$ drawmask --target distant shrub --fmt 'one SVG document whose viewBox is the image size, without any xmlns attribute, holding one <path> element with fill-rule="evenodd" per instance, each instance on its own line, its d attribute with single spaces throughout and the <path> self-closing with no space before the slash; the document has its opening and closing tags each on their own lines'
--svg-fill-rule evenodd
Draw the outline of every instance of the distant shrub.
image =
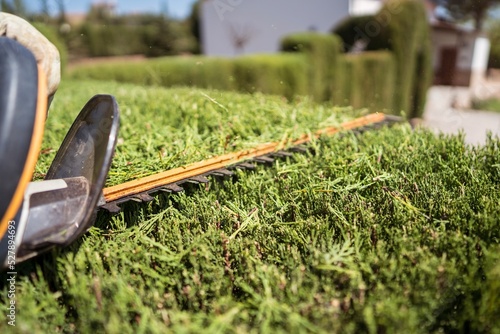
<svg viewBox="0 0 500 334">
<path fill-rule="evenodd" d="M 257 55 L 240 57 L 235 59 L 197 56 L 178 56 L 157 58 L 138 63 L 118 62 L 111 64 L 99 64 L 79 67 L 71 72 L 72 78 L 85 79 L 114 80 L 120 82 L 127 82 L 150 85 L 158 85 L 167 87 L 176 86 L 192 86 L 225 90 L 237 90 L 247 92 L 260 92 L 271 94 L 282 95 L 290 99 L 297 95 L 308 95 L 307 61 L 304 55 L 294 55 L 280 54 L 278 55 Z"/>
<path fill-rule="evenodd" d="M 356 43 L 363 42 L 365 50 L 381 50 L 389 48 L 389 41 L 388 30 L 377 21 L 377 15 L 366 15 L 364 16 L 355 16 L 349 17 L 342 21 L 332 29 L 332 33 L 339 36 L 343 42 L 342 47 L 345 52 L 348 52 L 352 50 Z"/>
<path fill-rule="evenodd" d="M 308 79 L 307 74 L 308 70 L 307 61 L 304 55 L 282 54 L 277 55 L 254 55 L 239 57 L 234 60 L 234 77 L 237 90 L 245 92 L 253 92 L 257 91 L 269 94 L 281 95 L 291 99 L 296 95 L 308 95 Z"/>
<path fill-rule="evenodd" d="M 395 111 L 404 110 L 409 118 L 420 117 L 423 113 L 427 91 L 431 83 L 432 73 L 431 44 L 429 34 L 429 26 L 425 9 L 421 1 L 417 0 L 388 0 L 376 17 L 377 22 L 383 22 L 387 24 L 389 46 L 395 57 L 397 65 L 396 72 L 396 85 L 394 105 Z"/>
<path fill-rule="evenodd" d="M 318 101 L 330 100 L 339 105 L 351 105 L 355 107 L 369 107 L 375 109 L 382 109 L 391 110 L 393 106 L 393 100 L 395 85 L 395 59 L 389 51 L 372 52 L 364 52 L 357 55 L 341 56 L 341 39 L 334 35 L 324 35 L 313 33 L 300 33 L 285 37 L 281 43 L 281 50 L 285 52 L 305 52 L 309 58 L 309 93 Z"/>
<path fill-rule="evenodd" d="M 192 56 L 176 56 L 174 57 L 164 57 L 148 61 L 150 71 L 149 75 L 152 77 L 158 76 L 159 80 L 158 84 L 162 86 L 192 86 L 225 90 L 234 90 L 235 86 L 233 74 L 234 65 L 232 59 L 214 57 Z"/>
<path fill-rule="evenodd" d="M 493 68 L 500 68 L 500 23 L 496 22 L 488 31 L 488 36 L 490 40 L 491 44 L 488 67 Z"/>
<path fill-rule="evenodd" d="M 359 54 L 346 54 L 341 57 L 339 65 L 341 75 L 338 78 L 337 89 L 332 94 L 336 103 L 342 105 L 349 105 L 355 108 L 367 107 L 375 111 L 387 110 L 391 110 L 393 105 L 393 97 L 396 89 L 395 85 L 396 71 L 396 64 L 393 54 L 387 51 L 372 51 Z"/>
<path fill-rule="evenodd" d="M 336 65 L 340 50 L 341 41 L 337 36 L 324 34 L 312 33 L 298 33 L 284 37 L 281 42 L 281 51 L 286 52 L 303 52 L 307 54 L 309 58 L 309 67 L 308 71 L 309 81 L 309 94 L 317 101 L 326 101 L 331 99 L 332 86 L 335 81 L 336 72 L 339 68 Z"/>
<path fill-rule="evenodd" d="M 80 32 L 82 36 L 83 43 L 88 51 L 88 55 L 92 57 L 117 56 L 135 54 L 145 54 L 147 51 L 143 40 L 155 33 L 153 27 L 143 26 L 109 25 L 101 25 L 86 23 L 81 27 Z"/>
<path fill-rule="evenodd" d="M 174 56 L 153 59 L 138 63 L 131 63 L 124 61 L 120 61 L 110 64 L 105 64 L 83 65 L 72 71 L 70 75 L 74 78 L 83 79 L 114 80 L 120 82 L 127 82 L 148 85 L 158 85 L 167 87 L 174 86 L 193 86 L 226 90 L 234 90 L 233 65 L 231 60 L 222 58 L 195 56 Z"/>
</svg>

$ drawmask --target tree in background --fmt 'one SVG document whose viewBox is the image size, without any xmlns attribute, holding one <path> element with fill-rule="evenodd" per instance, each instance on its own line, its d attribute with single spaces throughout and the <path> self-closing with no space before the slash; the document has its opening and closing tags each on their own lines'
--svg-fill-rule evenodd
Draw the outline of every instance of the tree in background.
<svg viewBox="0 0 500 334">
<path fill-rule="evenodd" d="M 193 53 L 197 54 L 201 53 L 201 23 L 199 15 L 200 13 L 200 1 L 197 1 L 193 4 L 190 15 L 188 18 L 187 22 L 189 26 L 190 31 L 195 40 L 196 44 L 194 48 Z"/>
<path fill-rule="evenodd" d="M 452 17 L 457 20 L 473 20 L 476 31 L 482 30 L 484 22 L 487 17 L 489 9 L 490 9 L 500 4 L 500 0 L 447 0 L 445 1 L 441 1 L 441 5 L 443 5 L 449 12 Z"/>
<path fill-rule="evenodd" d="M 490 53 L 489 62 L 488 66 L 494 68 L 500 68 L 500 22 L 497 22 L 491 26 L 488 31 L 488 36 L 490 40 L 491 44 L 491 48 Z"/>
<path fill-rule="evenodd" d="M 235 23 L 229 23 L 228 27 L 229 35 L 230 40 L 232 45 L 235 50 L 235 54 L 242 54 L 245 47 L 255 35 L 255 31 L 252 26 L 247 25 L 243 25 Z"/>
<path fill-rule="evenodd" d="M 60 24 L 67 22 L 66 17 L 66 13 L 65 0 L 55 0 L 59 13 L 59 15 L 58 20 Z"/>
<path fill-rule="evenodd" d="M 23 1 L 21 0 L 1 0 L 0 3 L 0 10 L 4 12 L 10 13 L 21 17 L 26 17 L 27 13 L 27 11 Z"/>
<path fill-rule="evenodd" d="M 148 25 L 150 26 L 150 33 L 145 35 L 145 46 L 146 44 L 145 54 L 149 57 L 155 57 L 174 54 L 175 52 L 175 46 L 174 44 L 177 37 L 174 33 L 172 27 L 172 22 L 164 17 L 162 16 L 155 16 L 157 17 L 152 17 Z"/>
</svg>

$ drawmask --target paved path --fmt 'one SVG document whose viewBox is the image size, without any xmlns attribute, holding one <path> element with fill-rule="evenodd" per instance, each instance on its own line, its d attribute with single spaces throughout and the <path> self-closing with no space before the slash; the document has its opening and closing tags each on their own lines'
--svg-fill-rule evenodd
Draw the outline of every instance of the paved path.
<svg viewBox="0 0 500 334">
<path fill-rule="evenodd" d="M 462 129 L 466 135 L 465 139 L 467 143 L 474 144 L 483 144 L 486 139 L 486 135 L 489 130 L 500 137 L 500 113 L 484 111 L 466 110 L 453 108 L 454 102 L 466 93 L 465 89 L 441 86 L 433 86 L 428 93 L 426 109 L 425 108 L 423 125 L 429 127 L 437 132 L 450 133 L 457 133 Z"/>
</svg>

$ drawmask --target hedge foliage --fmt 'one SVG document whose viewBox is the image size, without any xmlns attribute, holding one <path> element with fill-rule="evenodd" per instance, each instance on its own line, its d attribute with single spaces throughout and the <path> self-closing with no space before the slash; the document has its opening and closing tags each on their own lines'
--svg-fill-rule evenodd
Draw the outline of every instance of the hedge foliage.
<svg viewBox="0 0 500 334">
<path fill-rule="evenodd" d="M 80 29 L 83 44 L 86 45 L 89 54 L 88 55 L 92 57 L 117 56 L 135 54 L 145 54 L 147 50 L 144 41 L 153 31 L 152 27 L 146 26 L 109 25 L 100 25 L 85 23 Z"/>
<path fill-rule="evenodd" d="M 335 78 L 339 71 L 339 67 L 334 65 L 338 63 L 339 51 L 341 46 L 339 38 L 334 35 L 328 35 L 313 33 L 299 33 L 285 37 L 281 42 L 281 51 L 286 52 L 302 52 L 308 55 L 308 61 L 310 65 L 308 69 L 309 83 L 309 94 L 317 101 L 326 101 L 331 99 L 331 92 L 335 82 Z"/>
<path fill-rule="evenodd" d="M 332 30 L 341 37 L 346 51 L 351 50 L 356 41 L 364 41 L 366 50 L 389 50 L 393 53 L 396 67 L 394 74 L 394 100 L 390 105 L 396 114 L 403 110 L 409 118 L 420 117 L 423 113 L 427 90 L 431 84 L 432 74 L 431 44 L 429 34 L 429 26 L 425 9 L 420 0 L 391 0 L 385 2 L 383 8 L 375 15 L 348 18 Z M 377 73 L 367 72 L 366 79 Z"/>
<path fill-rule="evenodd" d="M 179 195 L 159 195 L 151 204 L 130 204 L 121 214 L 111 217 L 103 215 L 92 229 L 72 245 L 16 266 L 16 327 L 9 327 L 6 317 L 0 323 L 0 333 L 418 333 L 499 333 L 500 325 L 500 139 L 489 138 L 483 147 L 466 146 L 463 136 L 437 136 L 427 129 L 412 130 L 407 123 L 356 134 L 349 132 L 330 138 L 323 138 L 310 144 L 314 150 L 247 173 L 238 172 L 236 179 L 199 186 Z M 112 93 L 120 101 L 122 126 L 110 176 L 113 183 L 234 150 L 251 147 L 258 143 L 283 140 L 285 132 L 291 138 L 305 131 L 335 124 L 347 118 L 346 108 L 330 108 L 309 102 L 289 103 L 278 97 L 193 89 L 171 89 L 107 82 L 64 80 L 49 115 L 37 173 L 45 173 L 74 116 L 89 97 L 97 91 Z M 10 306 L 8 273 L 0 273 L 0 306 L 4 311 Z"/>
<path fill-rule="evenodd" d="M 335 91 L 333 92 L 334 100 L 338 105 L 349 105 L 355 108 L 359 108 L 366 107 L 372 110 L 380 110 L 391 111 L 393 104 L 395 90 L 396 64 L 393 54 L 387 51 L 371 51 L 360 54 L 346 54 L 341 58 L 339 75 Z"/>
<path fill-rule="evenodd" d="M 342 41 L 342 49 L 346 52 L 351 51 L 357 42 L 362 41 L 365 45 L 365 50 L 381 50 L 389 48 L 389 36 L 387 29 L 383 29 L 381 23 L 377 21 L 377 15 L 364 15 L 362 16 L 355 16 L 349 17 L 339 23 L 332 31 L 332 33 L 340 37 Z"/>
<path fill-rule="evenodd" d="M 488 30 L 488 36 L 490 40 L 491 44 L 491 46 L 488 66 L 491 68 L 500 68 L 500 22 L 495 22 Z"/>
<path fill-rule="evenodd" d="M 337 36 L 308 33 L 291 35 L 283 39 L 281 49 L 286 52 L 295 51 L 306 53 L 311 66 L 309 68 L 309 94 L 317 101 L 329 100 L 338 105 L 350 105 L 356 108 L 365 107 L 375 110 L 393 111 L 396 69 L 396 63 L 393 54 L 387 51 L 373 51 L 356 54 L 340 54 L 341 41 Z"/>
<path fill-rule="evenodd" d="M 290 54 L 288 55 L 281 54 L 277 55 L 252 55 L 240 57 L 234 60 L 234 80 L 238 91 L 247 92 L 259 92 L 284 96 L 289 99 L 293 99 L 297 95 L 307 95 L 309 92 L 307 73 L 308 67 L 303 55 L 298 55 Z"/>
<path fill-rule="evenodd" d="M 233 70 L 234 65 L 231 59 L 211 57 L 195 56 L 188 57 L 182 56 L 174 56 L 172 57 L 163 57 L 149 60 L 139 63 L 130 63 L 126 61 L 118 61 L 111 64 L 85 65 L 79 66 L 77 70 L 71 72 L 71 77 L 78 79 L 86 79 L 113 80 L 119 82 L 127 82 L 146 85 L 156 85 L 168 87 L 173 86 L 193 86 L 226 90 L 232 90 L 236 89 L 236 85 L 234 81 Z"/>
<path fill-rule="evenodd" d="M 409 118 L 418 117 L 422 115 L 424 108 L 427 90 L 431 83 L 432 75 L 431 42 L 429 34 L 429 26 L 425 9 L 420 0 L 388 0 L 376 17 L 377 22 L 380 22 L 382 28 L 385 23 L 389 34 L 390 48 L 394 55 L 396 60 L 395 98 L 393 107 L 395 111 L 404 110 Z"/>
<path fill-rule="evenodd" d="M 228 59 L 205 57 L 171 57 L 147 61 L 141 64 L 110 64 L 82 67 L 74 71 L 73 78 L 89 78 L 168 86 L 181 85 L 265 93 L 285 96 L 290 99 L 298 95 L 310 95 L 317 101 L 329 101 L 341 105 L 350 104 L 354 106 L 381 109 L 397 114 L 404 111 L 409 118 L 422 116 L 426 93 L 430 84 L 432 72 L 429 31 L 425 9 L 419 0 L 389 0 L 377 15 L 352 19 L 343 23 L 338 30 L 342 38 L 332 34 L 302 33 L 286 36 L 281 43 L 281 53 L 276 55 L 257 55 Z M 342 54 L 342 44 L 354 43 L 357 34 L 368 41 L 368 50 L 375 49 L 379 51 L 364 52 L 358 55 Z"/>
<path fill-rule="evenodd" d="M 178 56 L 158 58 L 139 63 L 129 63 L 125 61 L 118 61 L 111 64 L 83 65 L 72 71 L 71 77 L 77 79 L 114 80 L 120 82 L 127 82 L 150 85 L 158 85 L 166 87 L 175 86 L 191 86 L 227 90 L 235 90 L 245 92 L 259 92 L 284 96 L 290 99 L 297 95 L 308 95 L 309 91 L 308 70 L 308 62 L 305 56 L 300 54 L 290 55 L 280 54 L 278 55 L 255 55 L 245 56 L 233 59 L 227 58 L 196 56 Z"/>
</svg>

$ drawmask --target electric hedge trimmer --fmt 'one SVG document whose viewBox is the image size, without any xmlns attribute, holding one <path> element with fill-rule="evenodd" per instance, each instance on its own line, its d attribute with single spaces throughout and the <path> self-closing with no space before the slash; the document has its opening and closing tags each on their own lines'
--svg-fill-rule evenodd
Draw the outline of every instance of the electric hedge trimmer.
<svg viewBox="0 0 500 334">
<path fill-rule="evenodd" d="M 119 127 L 119 111 L 115 99 L 109 95 L 96 95 L 85 105 L 68 132 L 43 181 L 31 182 L 41 143 L 46 112 L 45 78 L 38 69 L 34 56 L 17 42 L 6 38 L 0 38 L 0 243 L 0 269 L 13 270 L 15 264 L 33 257 L 56 246 L 66 246 L 82 235 L 94 224 L 98 210 L 106 210 L 112 213 L 118 213 L 122 204 L 129 201 L 146 202 L 152 201 L 156 193 L 167 192 L 174 193 L 183 191 L 183 183 L 209 183 L 208 177 L 230 177 L 235 169 L 255 169 L 255 163 L 271 164 L 274 159 L 291 156 L 293 152 L 306 151 L 303 145 L 313 139 L 347 130 L 360 131 L 401 120 L 399 118 L 378 113 L 359 118 L 336 127 L 327 128 L 310 135 L 305 135 L 292 142 L 289 148 L 285 150 L 282 143 L 266 143 L 252 149 L 220 156 L 108 188 L 104 187 L 114 151 Z"/>
</svg>

